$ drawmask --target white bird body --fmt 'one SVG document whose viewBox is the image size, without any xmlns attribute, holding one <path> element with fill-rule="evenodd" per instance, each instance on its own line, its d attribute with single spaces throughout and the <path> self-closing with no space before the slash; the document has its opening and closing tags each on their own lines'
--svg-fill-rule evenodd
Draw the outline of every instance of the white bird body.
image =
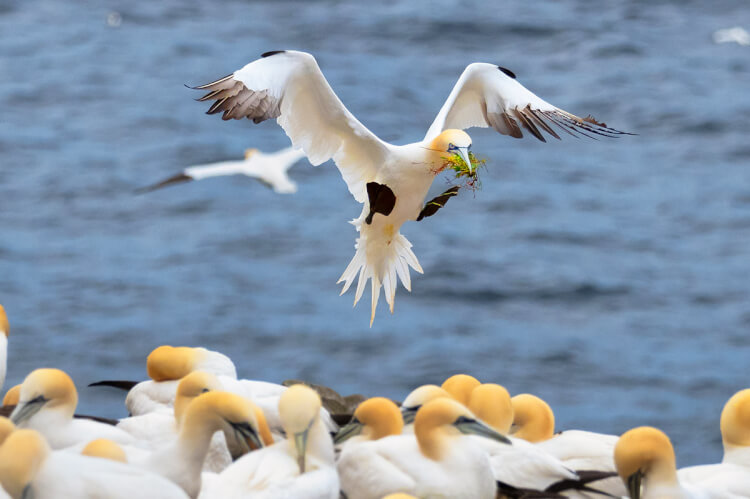
<svg viewBox="0 0 750 499">
<path fill-rule="evenodd" d="M 730 463 L 716 463 L 718 464 L 694 466 L 682 468 L 677 471 L 677 475 L 680 482 L 685 485 L 694 485 L 703 489 L 724 491 L 729 494 L 733 494 L 740 497 L 750 497 L 750 469 L 744 466 Z"/>
<path fill-rule="evenodd" d="M 385 287 L 385 297 L 392 311 L 398 277 L 406 289 L 411 290 L 408 266 L 421 273 L 421 268 L 406 239 L 399 231 L 404 222 L 433 214 L 447 199 L 437 202 L 430 213 L 422 210 L 429 187 L 444 163 L 443 156 L 457 154 L 471 167 L 468 152 L 472 140 L 461 129 L 475 126 L 492 127 L 501 133 L 522 138 L 521 126 L 544 142 L 540 129 L 559 139 L 550 125 L 554 124 L 569 133 L 594 134 L 615 136 L 623 134 L 589 118 L 581 119 L 545 102 L 516 82 L 512 72 L 491 64 L 475 63 L 467 67 L 422 141 L 402 146 L 394 146 L 379 139 L 349 112 L 330 87 L 312 54 L 295 51 L 273 51 L 266 54 L 224 78 L 195 88 L 209 91 L 201 100 L 215 100 L 207 114 L 223 112 L 223 119 L 251 119 L 257 123 L 274 117 L 291 139 L 293 146 L 303 150 L 311 164 L 318 165 L 332 158 L 355 200 L 365 205 L 362 214 L 354 223 L 360 234 L 355 255 L 339 281 L 344 283 L 343 294 L 358 277 L 355 305 L 360 298 L 367 280 L 372 280 L 372 323 L 381 287 Z"/>
<path fill-rule="evenodd" d="M 181 173 L 141 190 L 150 191 L 176 183 L 219 176 L 242 175 L 257 179 L 272 188 L 278 193 L 293 193 L 297 191 L 297 186 L 289 177 L 287 173 L 290 167 L 305 156 L 303 152 L 290 147 L 271 153 L 264 153 L 254 149 L 248 149 L 245 153 L 245 159 L 240 161 L 225 161 L 209 164 L 191 166 L 184 169 Z"/>
<path fill-rule="evenodd" d="M 567 467 L 574 470 L 585 470 L 616 471 L 613 456 L 618 437 L 613 435 L 603 434 L 579 430 L 566 430 L 555 434 L 552 438 L 536 443 L 537 447 L 560 460 Z"/>
<path fill-rule="evenodd" d="M 136 497 L 144 499 L 183 499 L 187 497 L 181 489 L 166 479 L 155 474 L 126 464 L 106 459 L 84 456 L 68 452 L 51 451 L 44 439 L 36 432 L 29 430 L 17 430 L 6 442 L 0 450 L 0 473 L 3 484 L 13 497 L 51 497 L 62 499 L 94 498 L 129 499 Z M 8 447 L 7 442 L 13 442 Z"/>
<path fill-rule="evenodd" d="M 83 446 L 92 440 L 104 438 L 123 445 L 135 445 L 136 441 L 133 436 L 123 430 L 108 424 L 82 418 L 69 419 L 61 417 L 59 411 L 41 411 L 19 427 L 34 429 L 43 435 L 53 450 L 71 448 L 77 452 Z"/>
</svg>

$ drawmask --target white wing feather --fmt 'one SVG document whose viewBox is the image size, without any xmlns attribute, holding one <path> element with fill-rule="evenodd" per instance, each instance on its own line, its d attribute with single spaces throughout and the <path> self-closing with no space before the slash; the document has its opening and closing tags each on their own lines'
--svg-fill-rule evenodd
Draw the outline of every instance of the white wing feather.
<svg viewBox="0 0 750 499">
<path fill-rule="evenodd" d="M 593 138 L 590 134 L 612 137 L 628 134 L 611 128 L 591 117 L 581 118 L 556 107 L 535 95 L 518 82 L 512 72 L 494 65 L 485 63 L 473 63 L 466 67 L 428 131 L 424 140 L 428 141 L 433 139 L 446 129 L 464 129 L 472 127 L 492 127 L 502 134 L 518 138 L 523 136 L 521 129 L 524 128 L 540 140 L 545 141 L 542 130 L 560 140 L 559 135 L 552 129 L 553 125 L 572 135 L 579 134 Z"/>
<path fill-rule="evenodd" d="M 333 158 L 352 194 L 358 202 L 362 203 L 367 199 L 366 184 L 374 178 L 388 151 L 388 146 L 359 122 L 345 107 L 330 87 L 313 56 L 307 53 L 294 51 L 268 53 L 225 78 L 194 88 L 209 90 L 208 94 L 198 100 L 213 100 L 217 101 L 208 109 L 209 114 L 223 112 L 223 120 L 247 118 L 257 123 L 274 117 L 290 138 L 295 148 L 302 148 L 311 163 L 317 165 Z"/>
</svg>

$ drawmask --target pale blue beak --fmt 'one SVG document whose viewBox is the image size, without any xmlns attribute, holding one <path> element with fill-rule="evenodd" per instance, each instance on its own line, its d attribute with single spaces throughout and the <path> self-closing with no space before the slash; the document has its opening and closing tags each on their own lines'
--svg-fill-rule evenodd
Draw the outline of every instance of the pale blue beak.
<svg viewBox="0 0 750 499">
<path fill-rule="evenodd" d="M 468 150 L 468 147 L 459 147 L 458 149 L 459 153 L 462 158 L 466 163 L 470 173 L 472 173 L 473 169 Z"/>
</svg>

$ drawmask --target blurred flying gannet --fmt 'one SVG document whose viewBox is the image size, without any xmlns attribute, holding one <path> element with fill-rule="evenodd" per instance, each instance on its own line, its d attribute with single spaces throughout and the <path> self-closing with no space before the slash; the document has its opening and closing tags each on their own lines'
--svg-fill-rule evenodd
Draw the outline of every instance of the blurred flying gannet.
<svg viewBox="0 0 750 499">
<path fill-rule="evenodd" d="M 73 419 L 78 399 L 76 388 L 71 378 L 64 372 L 58 369 L 43 368 L 32 371 L 21 384 L 20 401 L 11 414 L 11 421 L 21 428 L 29 428 L 39 431 L 46 439 L 52 449 L 61 449 L 88 442 L 97 438 L 106 438 L 121 444 L 130 444 L 134 442 L 134 438 L 126 432 L 111 425 L 87 419 Z"/>
<path fill-rule="evenodd" d="M 257 179 L 278 193 L 287 194 L 297 192 L 297 185 L 289 178 L 288 173 L 289 168 L 306 155 L 301 151 L 290 147 L 273 153 L 264 153 L 254 148 L 246 149 L 244 161 L 226 161 L 210 164 L 192 166 L 175 175 L 156 184 L 140 189 L 139 192 L 148 192 L 174 184 L 218 176 L 243 175 Z"/>
<path fill-rule="evenodd" d="M 3 487 L 14 499 L 39 498 L 71 499 L 90 498 L 125 499 L 183 499 L 187 497 L 181 489 L 166 479 L 153 473 L 111 460 L 85 456 L 70 452 L 53 451 L 40 433 L 29 429 L 21 429 L 12 433 L 0 448 L 0 481 Z"/>
<path fill-rule="evenodd" d="M 559 139 L 552 125 L 571 135 L 615 137 L 626 134 L 609 127 L 591 117 L 581 118 L 549 104 L 519 84 L 511 71 L 491 64 L 474 63 L 467 66 L 423 139 L 412 144 L 397 146 L 382 141 L 357 120 L 347 109 L 332 90 L 311 54 L 295 51 L 271 51 L 226 77 L 194 88 L 209 91 L 198 101 L 214 100 L 207 114 L 223 113 L 223 120 L 248 118 L 258 123 L 274 117 L 290 138 L 294 147 L 301 148 L 314 166 L 332 158 L 356 201 L 364 205 L 360 216 L 352 222 L 359 233 L 355 255 L 339 280 L 344 283 L 342 294 L 358 279 L 354 304 L 361 298 L 367 280 L 371 280 L 371 325 L 382 286 L 392 313 L 398 277 L 408 291 L 411 287 L 409 267 L 420 273 L 422 269 L 411 249 L 411 244 L 400 232 L 401 225 L 408 220 L 420 220 L 435 213 L 459 188 L 455 186 L 425 205 L 424 200 L 435 177 L 450 164 L 462 164 L 472 174 L 473 168 L 469 151 L 473 141 L 462 129 L 473 127 L 492 127 L 502 134 L 522 138 L 522 128 L 544 142 L 543 131 Z"/>
<path fill-rule="evenodd" d="M 742 46 L 750 46 L 750 33 L 743 28 L 738 26 L 736 27 L 721 29 L 714 32 L 712 36 L 714 43 L 736 43 Z"/>
</svg>

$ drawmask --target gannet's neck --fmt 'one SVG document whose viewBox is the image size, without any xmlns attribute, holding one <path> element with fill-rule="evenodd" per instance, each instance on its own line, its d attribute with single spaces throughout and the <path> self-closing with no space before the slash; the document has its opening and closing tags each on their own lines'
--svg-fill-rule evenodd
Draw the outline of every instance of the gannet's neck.
<svg viewBox="0 0 750 499">
<path fill-rule="evenodd" d="M 8 338 L 1 329 L 0 332 L 0 388 L 2 388 L 4 384 L 5 379 L 7 370 L 7 356 Z"/>
</svg>

